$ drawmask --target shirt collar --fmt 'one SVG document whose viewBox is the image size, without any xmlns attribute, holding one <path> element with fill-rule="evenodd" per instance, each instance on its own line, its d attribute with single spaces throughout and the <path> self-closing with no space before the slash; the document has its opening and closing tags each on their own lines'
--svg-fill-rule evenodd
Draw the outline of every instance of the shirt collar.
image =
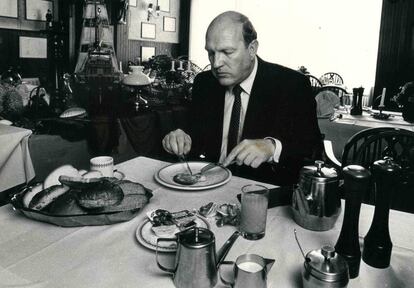
<svg viewBox="0 0 414 288">
<path fill-rule="evenodd" d="M 239 84 L 245 93 L 249 94 L 250 95 L 254 81 L 257 72 L 258 64 L 258 60 L 256 55 L 255 57 L 253 70 L 251 72 L 248 77 Z"/>
</svg>

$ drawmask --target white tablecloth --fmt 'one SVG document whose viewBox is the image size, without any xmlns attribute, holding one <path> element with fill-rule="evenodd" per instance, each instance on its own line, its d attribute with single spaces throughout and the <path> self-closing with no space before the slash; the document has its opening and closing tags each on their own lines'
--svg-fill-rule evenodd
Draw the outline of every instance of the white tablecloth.
<svg viewBox="0 0 414 288">
<path fill-rule="evenodd" d="M 237 202 L 235 195 L 239 193 L 242 186 L 253 181 L 234 177 L 224 186 L 207 191 L 189 192 L 175 191 L 161 187 L 153 179 L 154 172 L 167 164 L 149 158 L 139 157 L 120 164 L 116 167 L 126 174 L 128 179 L 140 182 L 152 190 L 154 195 L 149 205 L 135 218 L 127 222 L 106 226 L 71 228 L 64 228 L 27 219 L 9 205 L 0 207 L 0 222 L 3 226 L 0 230 L 0 287 L 100 287 L 152 287 L 156 288 L 174 287 L 171 277 L 162 272 L 156 265 L 155 253 L 141 246 L 135 238 L 135 231 L 144 218 L 146 211 L 158 208 L 165 208 L 174 211 L 199 207 L 210 201 L 215 201 L 219 203 Z M 241 238 L 237 240 L 226 259 L 235 260 L 237 256 L 246 253 L 256 253 L 268 258 L 276 259 L 276 263 L 270 271 L 268 277 L 268 287 L 302 287 L 300 275 L 303 259 L 294 239 L 293 229 L 296 228 L 303 247 L 306 251 L 319 248 L 325 244 L 335 245 L 341 226 L 341 218 L 332 230 L 325 232 L 315 232 L 306 230 L 296 225 L 292 219 L 289 207 L 285 206 L 269 209 L 266 236 L 259 241 L 249 241 Z M 414 282 L 414 217 L 410 214 L 391 211 L 390 218 L 390 229 L 394 247 L 390 267 L 386 269 L 374 269 L 361 261 L 360 277 L 350 281 L 349 287 L 411 287 Z M 369 228 L 373 212 L 372 206 L 362 205 L 360 221 L 360 235 L 364 236 Z M 216 235 L 217 250 L 236 228 L 229 226 L 218 228 L 212 222 L 211 229 Z M 164 255 L 163 260 L 172 260 L 173 255 Z M 216 287 L 222 287 L 220 283 Z"/>
<path fill-rule="evenodd" d="M 29 181 L 35 176 L 35 174 L 28 147 L 28 141 L 29 137 L 32 133 L 31 131 L 26 129 L 0 124 L 0 192 Z"/>
<path fill-rule="evenodd" d="M 384 127 L 390 127 L 404 129 L 411 131 L 414 131 L 414 123 L 411 123 L 404 120 L 400 114 L 396 113 L 392 113 L 388 119 L 383 120 L 377 119 L 371 116 L 372 112 L 363 111 L 363 115 L 351 115 L 346 112 L 347 111 L 339 110 L 335 114 L 342 114 L 342 118 L 334 120 L 337 123 L 354 125 L 363 126 L 367 128 Z"/>
</svg>

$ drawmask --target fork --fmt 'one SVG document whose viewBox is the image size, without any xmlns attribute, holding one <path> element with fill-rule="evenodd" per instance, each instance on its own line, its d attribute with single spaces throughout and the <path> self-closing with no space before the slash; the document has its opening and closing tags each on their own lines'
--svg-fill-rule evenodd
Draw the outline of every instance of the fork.
<svg viewBox="0 0 414 288">
<path fill-rule="evenodd" d="M 189 165 L 187 160 L 186 159 L 184 154 L 182 155 L 178 155 L 179 160 L 184 163 L 186 164 L 187 168 L 190 173 L 190 175 L 193 175 L 193 173 Z"/>
</svg>

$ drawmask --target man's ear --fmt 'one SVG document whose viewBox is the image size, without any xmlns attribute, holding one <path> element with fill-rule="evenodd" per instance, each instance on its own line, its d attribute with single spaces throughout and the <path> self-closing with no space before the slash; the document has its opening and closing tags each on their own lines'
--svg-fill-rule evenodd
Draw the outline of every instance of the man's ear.
<svg viewBox="0 0 414 288">
<path fill-rule="evenodd" d="M 255 57 L 257 53 L 258 47 L 259 44 L 257 40 L 253 40 L 249 45 L 249 48 L 248 46 L 250 56 L 253 58 Z"/>
</svg>

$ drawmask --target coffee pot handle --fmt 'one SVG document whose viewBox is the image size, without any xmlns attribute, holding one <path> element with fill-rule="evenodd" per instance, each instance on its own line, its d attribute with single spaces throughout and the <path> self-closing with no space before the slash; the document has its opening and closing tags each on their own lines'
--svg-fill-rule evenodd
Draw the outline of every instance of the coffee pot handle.
<svg viewBox="0 0 414 288">
<path fill-rule="evenodd" d="M 219 266 L 218 272 L 221 280 L 223 284 L 229 287 L 233 287 L 235 283 L 234 278 L 234 276 L 232 281 L 230 281 L 226 280 L 222 275 L 221 270 L 220 272 L 220 268 Z M 234 265 L 234 262 L 232 261 L 223 261 L 220 266 L 223 265 Z"/>
<path fill-rule="evenodd" d="M 173 238 L 159 238 L 157 239 L 156 250 L 156 261 L 159 268 L 164 271 L 170 273 L 175 273 L 175 267 L 174 269 L 170 268 L 168 268 L 164 266 L 159 262 L 158 257 L 158 251 L 159 245 L 157 244 L 161 241 L 170 242 L 177 242 L 177 239 Z"/>
</svg>

